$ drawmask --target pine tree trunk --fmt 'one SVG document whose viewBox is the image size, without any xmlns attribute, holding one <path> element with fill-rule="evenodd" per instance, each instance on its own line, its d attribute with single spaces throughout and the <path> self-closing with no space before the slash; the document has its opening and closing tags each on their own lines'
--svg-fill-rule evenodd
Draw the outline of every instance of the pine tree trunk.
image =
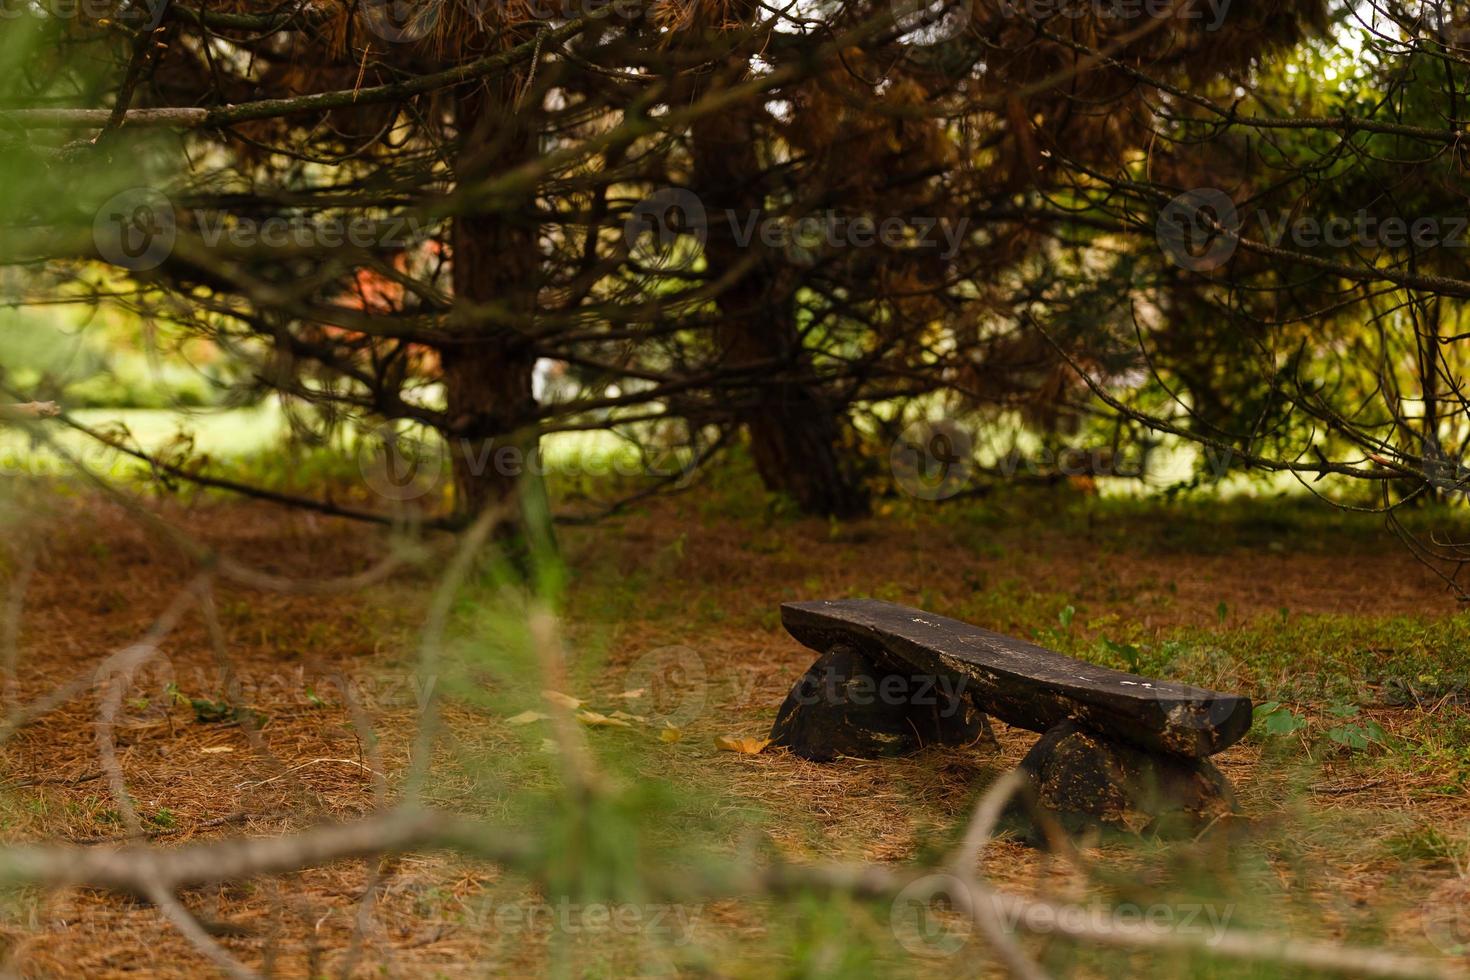
<svg viewBox="0 0 1470 980">
<path fill-rule="evenodd" d="M 740 410 L 757 471 L 768 490 L 788 494 L 806 514 L 854 517 L 868 513 L 868 497 L 842 450 L 846 417 L 821 390 L 800 378 L 810 366 L 798 333 L 789 270 L 778 253 L 764 258 L 715 298 L 723 320 L 719 338 L 724 369 L 750 368 L 762 383 L 754 389 L 754 403 Z M 742 245 L 726 215 L 734 214 L 739 228 L 762 211 L 763 193 L 751 183 L 762 171 L 749 110 L 738 110 L 693 124 L 694 190 L 704 204 L 709 224 L 704 256 L 716 275 L 749 258 L 749 248 L 760 248 L 758 238 Z"/>
<path fill-rule="evenodd" d="M 454 476 L 456 514 L 471 519 L 490 506 L 505 507 L 507 528 L 522 524 L 524 516 L 521 494 L 529 487 L 540 493 L 539 477 L 532 473 L 537 440 L 532 429 L 536 407 L 532 385 L 536 357 L 521 332 L 511 326 L 491 324 L 461 326 L 462 339 L 440 348 L 442 371 L 451 426 L 448 436 Z M 466 309 L 493 303 L 518 315 L 527 323 L 534 310 L 540 274 L 536 224 L 501 202 L 492 202 L 455 215 L 451 231 L 453 288 L 456 302 Z M 455 107 L 463 138 L 455 166 L 459 188 L 468 189 L 535 155 L 535 130 L 517 122 L 525 117 L 510 110 L 511 93 L 507 86 L 480 87 L 459 97 Z"/>
</svg>

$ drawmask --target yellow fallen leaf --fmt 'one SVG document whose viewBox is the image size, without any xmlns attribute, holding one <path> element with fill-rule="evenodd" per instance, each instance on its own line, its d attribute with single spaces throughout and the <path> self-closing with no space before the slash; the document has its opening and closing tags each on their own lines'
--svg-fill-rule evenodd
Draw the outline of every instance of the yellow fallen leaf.
<svg viewBox="0 0 1470 980">
<path fill-rule="evenodd" d="M 628 722 L 618 718 L 606 716 L 595 712 L 583 710 L 576 715 L 577 719 L 584 724 L 595 727 L 615 727 L 628 728 L 632 727 Z"/>
<path fill-rule="evenodd" d="M 561 707 L 574 711 L 581 706 L 584 702 L 581 700 L 553 690 L 543 690 L 542 694 L 545 699 L 550 702 Z"/>
<path fill-rule="evenodd" d="M 506 719 L 508 724 L 519 726 L 529 724 L 534 722 L 548 720 L 550 716 L 536 711 L 528 710 Z"/>
<path fill-rule="evenodd" d="M 623 711 L 619 710 L 611 713 L 609 717 L 629 722 L 633 722 L 641 724 L 646 723 L 647 719 L 642 716 L 633 715 Z"/>
<path fill-rule="evenodd" d="M 770 739 L 760 739 L 748 737 L 736 738 L 721 736 L 715 739 L 716 747 L 721 750 L 734 752 L 746 755 L 757 755 L 770 744 Z"/>
<path fill-rule="evenodd" d="M 213 754 L 232 753 L 235 749 L 231 746 L 212 746 L 206 747 L 200 749 L 202 754 Z"/>
<path fill-rule="evenodd" d="M 671 724 L 666 723 L 664 728 L 660 732 L 659 737 L 661 742 L 668 743 L 675 743 L 681 740 L 682 736 L 682 732 L 680 728 Z"/>
</svg>

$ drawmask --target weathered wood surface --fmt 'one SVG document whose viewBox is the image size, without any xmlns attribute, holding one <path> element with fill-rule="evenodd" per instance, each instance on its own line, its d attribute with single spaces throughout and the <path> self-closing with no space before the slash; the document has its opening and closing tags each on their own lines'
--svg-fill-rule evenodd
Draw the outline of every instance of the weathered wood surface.
<svg viewBox="0 0 1470 980">
<path fill-rule="evenodd" d="M 851 644 L 890 671 L 910 674 L 917 670 L 943 676 L 956 674 L 966 679 L 966 691 L 980 710 L 1020 728 L 1044 732 L 1067 720 L 1147 750 L 1199 758 L 1218 752 L 1240 739 L 1252 724 L 1250 699 L 1143 677 L 1085 663 L 1045 648 L 943 616 L 876 599 L 785 603 L 782 607 L 783 625 L 799 642 L 821 652 L 840 644 Z"/>
</svg>

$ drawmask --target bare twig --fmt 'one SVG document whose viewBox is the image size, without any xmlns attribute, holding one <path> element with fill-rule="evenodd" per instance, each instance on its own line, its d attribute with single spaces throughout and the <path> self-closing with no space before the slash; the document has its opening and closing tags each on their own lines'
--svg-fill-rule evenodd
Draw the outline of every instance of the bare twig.
<svg viewBox="0 0 1470 980">
<path fill-rule="evenodd" d="M 0 420 L 39 419 L 57 417 L 61 412 L 59 406 L 52 401 L 0 405 Z"/>
</svg>

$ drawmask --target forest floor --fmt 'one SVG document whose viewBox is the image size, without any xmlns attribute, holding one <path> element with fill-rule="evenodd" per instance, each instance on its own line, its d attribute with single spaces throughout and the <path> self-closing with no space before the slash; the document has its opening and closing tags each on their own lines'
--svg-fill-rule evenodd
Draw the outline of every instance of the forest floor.
<svg viewBox="0 0 1470 980">
<path fill-rule="evenodd" d="M 618 874 L 780 853 L 792 859 L 934 860 L 957 837 L 980 790 L 1019 759 L 1036 736 L 997 724 L 998 745 L 931 749 L 903 759 L 812 764 L 773 748 L 752 756 L 716 749 L 718 736 L 763 738 L 782 697 L 813 658 L 779 627 L 781 601 L 866 595 L 910 603 L 1108 664 L 1281 703 L 1279 734 L 1258 729 L 1216 759 L 1239 791 L 1244 832 L 1177 843 L 1109 839 L 1088 843 L 1085 868 L 1001 836 L 985 849 L 984 871 L 993 882 L 1021 893 L 1115 909 L 1123 904 L 1204 939 L 1225 925 L 1392 948 L 1470 965 L 1470 719 L 1470 620 L 1435 577 L 1375 523 L 1289 505 L 1143 505 L 1056 494 L 965 502 L 925 513 L 901 507 L 851 525 L 783 518 L 691 493 L 561 537 L 569 571 L 561 602 L 570 669 L 564 692 L 629 725 L 587 726 L 584 739 L 621 797 L 580 829 L 556 825 L 557 761 L 547 738 L 533 660 L 517 660 L 514 623 L 473 583 L 454 609 L 445 724 L 428 793 L 435 802 L 537 830 Z M 126 695 L 116 729 L 119 762 L 149 838 L 159 844 L 283 832 L 372 810 L 380 791 L 393 797 L 407 765 L 422 688 L 410 680 L 437 566 L 420 566 L 350 595 L 329 597 L 216 587 L 224 655 L 191 607 Z M 496 868 L 442 855 L 408 855 L 190 891 L 184 901 L 241 961 L 281 976 L 619 976 L 641 973 L 711 976 L 987 975 L 995 969 L 979 942 L 959 950 L 901 934 L 884 905 L 796 898 L 667 906 L 638 901 L 569 905 Z M 8 841 L 123 842 L 129 837 L 98 761 L 98 703 L 89 680 L 108 655 L 137 641 L 199 569 L 115 502 L 58 494 L 27 518 L 25 540 L 40 543 L 29 579 L 22 546 L 6 559 L 5 580 L 18 621 L 17 668 L 6 702 L 27 705 L 80 677 L 86 691 L 20 729 L 4 745 L 0 824 Z M 28 976 L 208 975 L 214 968 L 146 902 L 75 889 L 9 894 L 0 923 L 7 972 Z M 385 552 L 385 534 L 262 505 L 165 502 L 154 511 L 199 541 L 263 572 L 303 578 L 353 574 Z M 1044 935 L 1027 946 L 1060 975 L 1274 975 L 1198 954 L 1100 952 Z M 223 704 L 222 655 L 239 677 L 242 704 Z M 266 753 L 247 737 L 255 718 Z"/>
</svg>

